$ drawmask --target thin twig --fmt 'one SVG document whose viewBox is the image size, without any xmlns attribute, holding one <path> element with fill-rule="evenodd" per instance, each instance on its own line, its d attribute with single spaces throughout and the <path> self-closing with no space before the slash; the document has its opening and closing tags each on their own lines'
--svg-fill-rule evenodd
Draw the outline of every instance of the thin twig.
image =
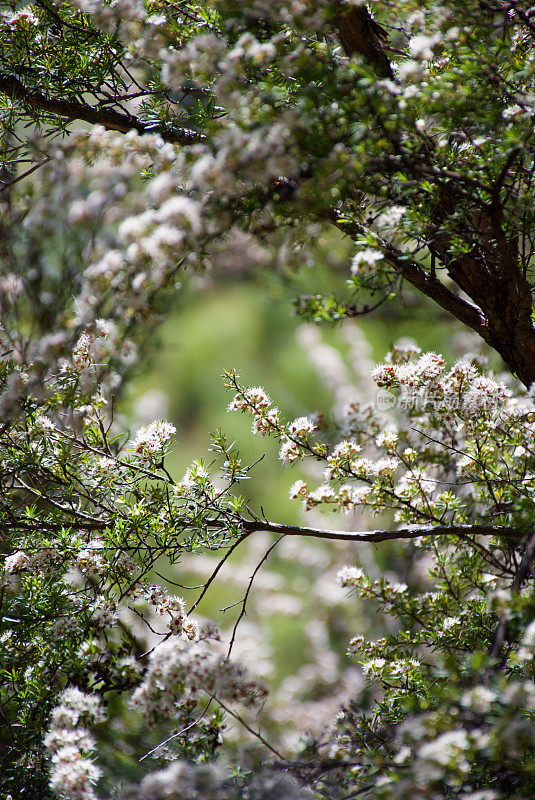
<svg viewBox="0 0 535 800">
<path fill-rule="evenodd" d="M 246 614 L 246 605 L 255 577 L 262 566 L 267 560 L 272 552 L 284 536 L 283 534 L 270 546 L 255 568 L 251 576 L 243 599 L 241 603 L 242 607 L 239 615 L 233 627 L 227 655 L 229 659 L 235 641 L 237 629 L 241 621 Z"/>
<path fill-rule="evenodd" d="M 259 731 L 255 731 L 246 721 L 222 702 L 217 696 L 213 696 L 217 703 L 229 714 L 234 718 L 247 730 L 260 741 L 278 758 L 284 761 L 289 761 L 279 752 L 263 737 Z"/>
<path fill-rule="evenodd" d="M 191 614 L 200 603 L 222 567 L 232 553 L 251 533 L 247 532 L 240 536 L 229 549 L 223 558 L 218 563 L 207 582 L 205 583 L 202 591 L 198 598 L 187 613 Z"/>
<path fill-rule="evenodd" d="M 17 176 L 10 181 L 5 183 L 0 184 L 0 194 L 10 188 L 17 183 L 21 181 L 43 166 L 51 160 L 51 157 L 46 157 L 41 161 L 34 165 L 23 173 Z"/>
<path fill-rule="evenodd" d="M 144 755 L 139 759 L 139 763 L 151 755 L 157 750 L 162 747 L 175 738 L 182 735 L 195 726 L 204 717 L 208 710 L 212 702 L 212 698 L 210 698 L 202 713 L 194 721 L 184 728 L 176 732 L 170 736 L 162 742 L 157 745 L 151 750 Z"/>
</svg>

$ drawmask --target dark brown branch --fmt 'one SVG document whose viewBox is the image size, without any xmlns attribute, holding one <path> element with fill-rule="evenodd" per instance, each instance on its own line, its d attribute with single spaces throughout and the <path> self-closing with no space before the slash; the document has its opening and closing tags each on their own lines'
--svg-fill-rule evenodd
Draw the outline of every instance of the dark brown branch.
<svg viewBox="0 0 535 800">
<path fill-rule="evenodd" d="M 456 293 L 449 289 L 434 275 L 426 272 L 418 263 L 391 244 L 383 241 L 382 245 L 385 259 L 400 276 L 451 314 L 464 324 L 470 327 L 484 338 L 487 333 L 487 328 L 485 319 L 479 308 L 460 297 Z M 348 226 L 347 220 L 339 216 L 337 212 L 333 212 L 332 218 L 333 224 L 346 234 L 354 238 L 366 231 L 363 227 L 353 222 Z"/>
<path fill-rule="evenodd" d="M 485 320 L 483 330 L 474 329 L 497 351 L 514 374 L 528 387 L 535 381 L 535 331 L 532 321 L 532 288 L 520 270 L 518 238 L 506 234 L 504 203 L 500 196 L 501 186 L 506 177 L 503 170 L 490 188 L 491 202 L 484 205 L 476 203 L 466 216 L 467 231 L 470 251 L 455 255 L 451 253 L 452 235 L 442 229 L 443 222 L 454 213 L 458 203 L 459 188 L 453 181 L 441 185 L 435 216 L 436 233 L 431 233 L 432 246 L 450 276 L 460 288 L 479 308 Z M 510 170 L 515 158 L 508 159 Z"/>
<path fill-rule="evenodd" d="M 242 526 L 248 534 L 263 531 L 283 535 L 295 535 L 330 540 L 337 540 L 359 542 L 379 542 L 404 539 L 413 539 L 425 536 L 440 536 L 447 535 L 462 538 L 477 536 L 499 536 L 514 537 L 518 535 L 515 529 L 510 527 L 494 525 L 457 525 L 427 526 L 417 526 L 395 530 L 349 531 L 332 530 L 302 526 L 287 525 L 265 521 L 243 521 Z"/>
<path fill-rule="evenodd" d="M 120 112 L 102 107 L 96 108 L 88 104 L 71 99 L 67 100 L 47 96 L 41 92 L 27 88 L 16 77 L 0 73 L 0 92 L 26 105 L 35 111 L 41 111 L 73 121 L 80 120 L 124 133 L 134 129 L 141 134 L 157 133 L 167 142 L 184 145 L 192 144 L 201 141 L 204 137 L 195 131 L 187 128 L 175 128 L 171 130 L 159 129 L 156 125 L 145 123 L 134 115 Z"/>
<path fill-rule="evenodd" d="M 487 187 L 475 179 L 470 179 L 473 188 L 491 194 L 491 202 L 484 202 L 480 196 L 476 199 L 464 186 L 467 177 L 436 170 L 433 165 L 414 162 L 411 166 L 413 172 L 436 173 L 435 178 L 445 180 L 436 216 L 438 221 L 450 215 L 459 198 L 469 199 L 474 205 L 476 231 L 470 252 L 459 257 L 451 256 L 451 237 L 446 234 L 431 240 L 433 257 L 439 257 L 451 277 L 475 305 L 466 302 L 445 287 L 434 275 L 430 275 L 409 260 L 400 258 L 392 249 L 386 251 L 386 259 L 402 277 L 478 334 L 499 353 L 514 374 L 528 387 L 535 382 L 535 330 L 532 320 L 532 290 L 519 268 L 518 242 L 505 236 L 503 221 L 503 206 L 500 195 L 503 184 L 521 150 L 516 147 L 507 159 L 493 187 Z M 360 54 L 380 77 L 394 77 L 385 49 L 386 32 L 373 19 L 365 5 L 354 5 L 338 0 L 334 22 L 341 43 L 348 55 Z M 507 6 L 518 12 L 517 4 L 512 0 Z M 398 168 L 398 160 L 394 159 L 393 167 Z"/>
</svg>

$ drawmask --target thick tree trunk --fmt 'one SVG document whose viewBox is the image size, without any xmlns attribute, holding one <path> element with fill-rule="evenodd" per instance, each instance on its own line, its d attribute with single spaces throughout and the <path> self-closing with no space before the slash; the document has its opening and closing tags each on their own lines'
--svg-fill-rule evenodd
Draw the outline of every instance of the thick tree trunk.
<svg viewBox="0 0 535 800">
<path fill-rule="evenodd" d="M 502 274 L 496 275 L 493 280 L 487 281 L 485 275 L 478 274 L 478 282 L 469 294 L 482 311 L 486 321 L 485 327 L 480 333 L 487 343 L 497 351 L 510 369 L 527 388 L 535 382 L 535 331 L 531 320 L 532 302 L 530 287 L 518 271 L 518 281 Z"/>
<path fill-rule="evenodd" d="M 454 258 L 450 252 L 450 236 L 446 233 L 439 233 L 432 241 L 432 247 L 450 276 L 480 309 L 485 322 L 478 333 L 497 351 L 514 374 L 528 387 L 535 382 L 535 332 L 532 319 L 533 304 L 532 289 L 520 269 L 518 242 L 505 236 L 503 225 L 503 211 L 498 191 L 494 201 L 489 208 L 478 210 L 476 218 L 472 222 L 474 228 L 466 238 L 473 245 L 471 253 Z M 439 223 L 453 212 L 456 200 L 454 188 L 448 195 L 444 192 L 436 218 Z"/>
<path fill-rule="evenodd" d="M 338 0 L 335 18 L 335 24 L 340 41 L 347 55 L 361 54 L 366 61 L 371 64 L 379 76 L 393 78 L 393 72 L 388 58 L 383 50 L 382 43 L 386 38 L 386 31 L 374 21 L 365 5 L 357 6 L 346 4 Z"/>
</svg>

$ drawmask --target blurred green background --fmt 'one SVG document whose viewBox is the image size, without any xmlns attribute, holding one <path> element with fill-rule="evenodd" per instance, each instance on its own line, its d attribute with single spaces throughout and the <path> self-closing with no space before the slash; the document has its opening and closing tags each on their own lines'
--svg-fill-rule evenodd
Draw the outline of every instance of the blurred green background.
<svg viewBox="0 0 535 800">
<path fill-rule="evenodd" d="M 232 395 L 224 389 L 223 370 L 237 369 L 244 385 L 262 385 L 288 419 L 316 411 L 331 414 L 334 393 L 321 379 L 299 340 L 299 330 L 305 323 L 293 312 L 292 299 L 301 293 L 343 293 L 352 253 L 352 243 L 336 234 L 318 240 L 308 265 L 299 270 L 233 274 L 232 278 L 217 270 L 202 281 L 184 283 L 162 325 L 156 329 L 146 358 L 141 362 L 120 406 L 121 416 L 132 431 L 156 418 L 166 417 L 177 426 L 176 443 L 166 459 L 167 470 L 179 480 L 193 459 L 212 460 L 209 432 L 221 428 L 237 443 L 244 463 L 251 463 L 266 454 L 240 489 L 257 512 L 262 508 L 269 519 L 286 523 L 304 523 L 301 503 L 288 498 L 288 487 L 298 478 L 310 479 L 301 466 L 285 468 L 278 458 L 278 442 L 252 435 L 250 416 L 225 412 Z M 348 640 L 359 631 L 376 639 L 388 624 L 336 587 L 336 570 L 346 563 L 361 563 L 368 569 L 401 574 L 410 552 L 396 543 L 366 548 L 306 540 L 295 545 L 318 553 L 317 564 L 301 562 L 282 549 L 277 549 L 260 573 L 281 582 L 273 592 L 257 586 L 253 590 L 247 618 L 238 632 L 237 658 L 251 664 L 240 648 L 249 646 L 253 669 L 263 657 L 258 653 L 265 644 L 267 661 L 272 663 L 265 676 L 274 701 L 296 678 L 306 688 L 303 710 L 310 699 L 309 715 L 323 714 L 322 702 L 333 702 L 330 719 L 336 714 L 340 676 L 355 675 L 355 664 L 346 655 Z M 450 361 L 459 356 L 459 327 L 436 308 L 410 293 L 355 321 L 370 347 L 365 361 L 381 362 L 394 342 L 409 337 L 423 349 L 441 351 Z M 256 551 L 251 540 L 232 556 L 229 574 L 216 582 L 197 611 L 214 620 L 228 633 L 239 613 L 239 605 L 224 613 L 220 609 L 243 599 L 245 584 L 227 579 L 235 573 L 248 576 L 271 542 L 265 536 Z M 142 772 L 135 753 L 148 750 L 166 738 L 159 729 L 149 733 L 119 700 L 117 723 L 123 728 L 125 740 L 132 742 L 123 753 L 110 755 L 111 771 L 134 778 Z M 198 595 L 172 583 L 195 585 L 207 579 L 212 567 L 200 553 L 174 567 L 159 562 L 151 578 L 190 601 Z M 347 331 L 324 322 L 319 327 L 322 341 L 346 356 L 350 349 Z M 328 526 L 378 527 L 382 520 L 328 518 Z M 262 718 L 263 729 L 275 741 L 283 728 L 269 710 Z M 321 659 L 335 654 L 334 677 L 323 676 Z M 324 576 L 324 594 L 337 597 L 331 606 L 316 607 Z M 282 597 L 285 604 L 297 603 L 301 610 L 287 612 L 276 603 Z M 324 642 L 314 646 L 314 627 L 324 631 Z M 293 721 L 299 730 L 308 724 L 306 718 Z"/>
<path fill-rule="evenodd" d="M 174 477 L 180 477 L 193 459 L 208 456 L 209 432 L 221 427 L 237 442 L 245 462 L 252 462 L 265 452 L 266 456 L 255 469 L 249 490 L 252 503 L 262 503 L 268 516 L 283 522 L 296 522 L 299 504 L 288 499 L 288 484 L 298 477 L 296 470 L 283 468 L 277 457 L 277 443 L 251 435 L 251 418 L 235 413 L 226 413 L 226 407 L 233 396 L 224 389 L 223 370 L 236 369 L 245 385 L 262 385 L 288 419 L 315 411 L 331 412 L 332 394 L 321 380 L 298 340 L 298 330 L 305 323 L 293 312 L 292 299 L 301 292 L 328 292 L 343 286 L 349 273 L 351 243 L 336 233 L 318 242 L 314 264 L 295 273 L 251 276 L 231 280 L 217 274 L 201 288 L 190 284 L 182 288 L 163 325 L 156 332 L 148 361 L 142 364 L 131 384 L 121 407 L 131 424 L 145 423 L 159 416 L 165 416 L 176 425 L 178 442 L 168 457 L 167 466 Z M 379 313 L 361 317 L 354 324 L 359 326 L 371 348 L 373 361 L 382 361 L 391 345 L 400 338 L 411 337 L 424 350 L 436 350 L 451 358 L 455 353 L 450 341 L 456 328 L 433 307 L 408 295 L 408 301 L 397 299 L 382 306 Z M 323 340 L 345 354 L 349 347 L 338 327 L 325 323 L 319 326 Z"/>
</svg>

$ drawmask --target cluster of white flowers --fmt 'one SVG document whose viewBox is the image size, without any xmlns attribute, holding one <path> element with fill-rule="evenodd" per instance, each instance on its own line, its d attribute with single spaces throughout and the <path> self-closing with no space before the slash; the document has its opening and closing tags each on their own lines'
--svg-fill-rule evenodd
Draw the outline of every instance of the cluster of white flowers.
<svg viewBox="0 0 535 800">
<path fill-rule="evenodd" d="M 370 407 L 362 408 L 354 402 L 348 406 L 353 435 L 330 447 L 322 442 L 314 418 L 301 416 L 289 424 L 283 423 L 276 409 L 276 424 L 268 424 L 272 402 L 263 388 L 240 389 L 230 406 L 253 414 L 256 429 L 268 431 L 280 439 L 280 460 L 289 465 L 310 457 L 325 464 L 324 483 L 313 488 L 303 481 L 293 483 L 289 497 L 302 500 L 305 512 L 323 505 L 331 509 L 352 512 L 364 506 L 379 514 L 387 508 L 394 509 L 396 522 L 425 521 L 434 508 L 455 507 L 458 502 L 447 488 L 451 481 L 436 465 L 426 464 L 419 452 L 440 452 L 440 441 L 435 442 L 438 430 L 447 431 L 455 419 L 458 456 L 443 462 L 447 472 L 457 464 L 457 475 L 474 465 L 471 431 L 473 425 L 491 417 L 481 417 L 478 411 L 493 412 L 509 399 L 510 390 L 495 378 L 482 375 L 473 359 L 465 357 L 448 369 L 442 356 L 433 352 L 424 354 L 411 342 L 399 342 L 388 355 L 384 363 L 375 367 L 371 373 L 375 383 L 381 387 L 401 389 L 403 402 L 399 405 L 408 415 L 417 417 L 418 426 L 404 430 L 392 422 L 387 422 Z M 514 404 L 498 410 L 515 414 Z M 318 435 L 308 438 L 317 429 Z"/>
<path fill-rule="evenodd" d="M 210 473 L 201 462 L 195 461 L 188 468 L 180 481 L 173 485 L 173 493 L 177 499 L 184 497 L 193 497 L 197 496 L 213 498 L 217 496 L 217 491 L 210 477 Z"/>
<path fill-rule="evenodd" d="M 108 629 L 114 625 L 118 616 L 117 604 L 114 602 L 106 602 L 104 599 L 100 598 L 93 603 L 89 609 L 92 625 L 97 629 Z"/>
<path fill-rule="evenodd" d="M 265 696 L 265 690 L 255 681 L 248 677 L 244 668 L 229 660 L 215 649 L 215 644 L 201 640 L 192 642 L 186 639 L 173 636 L 158 646 L 151 655 L 150 664 L 143 681 L 134 692 L 132 698 L 133 705 L 141 711 L 149 723 L 159 718 L 173 716 L 179 712 L 182 707 L 193 699 L 198 699 L 199 693 L 203 692 L 208 696 L 217 696 L 224 700 L 252 705 Z"/>
<path fill-rule="evenodd" d="M 127 218 L 119 225 L 119 238 L 127 246 L 126 257 L 131 263 L 142 263 L 147 256 L 157 265 L 167 265 L 172 253 L 177 251 L 186 241 L 188 235 L 200 233 L 201 225 L 200 205 L 184 195 L 174 195 L 168 199 L 157 209 L 149 209 L 139 215 Z M 145 272 L 139 272 L 134 280 L 138 283 L 134 288 L 142 288 L 143 280 L 149 278 Z"/>
<path fill-rule="evenodd" d="M 398 432 L 396 426 L 392 424 L 390 424 L 377 436 L 375 440 L 377 447 L 382 447 L 389 450 L 395 449 L 398 439 Z"/>
<path fill-rule="evenodd" d="M 263 438 L 277 430 L 280 425 L 280 413 L 278 408 L 274 407 L 268 409 L 264 415 L 254 417 L 252 425 L 252 433 L 258 435 Z"/>
<path fill-rule="evenodd" d="M 279 455 L 280 460 L 285 464 L 290 464 L 300 459 L 303 455 L 303 451 L 297 443 L 289 439 L 284 439 L 281 444 Z"/>
<path fill-rule="evenodd" d="M 306 482 L 302 480 L 298 480 L 292 485 L 289 491 L 289 497 L 292 499 L 298 498 L 297 497 L 306 495 L 307 491 L 307 486 Z"/>
<path fill-rule="evenodd" d="M 182 597 L 174 596 L 170 596 L 162 591 L 155 605 L 155 612 L 160 615 L 165 615 L 169 618 L 167 623 L 169 633 L 176 635 L 183 633 L 191 639 L 196 638 L 197 627 L 193 621 L 187 619 L 186 614 L 186 604 Z"/>
<path fill-rule="evenodd" d="M 95 577 L 103 576 L 107 570 L 107 564 L 105 558 L 105 543 L 100 539 L 96 538 L 92 538 L 86 545 L 77 552 L 75 562 L 78 569 L 85 575 Z"/>
<path fill-rule="evenodd" d="M 100 722 L 105 716 L 101 702 L 98 697 L 81 692 L 79 689 L 73 687 L 65 690 L 60 697 L 60 704 L 54 709 L 51 719 L 51 726 L 44 742 L 51 756 L 50 787 L 57 794 L 70 800 L 96 800 L 94 787 L 101 774 L 100 768 L 88 757 L 94 749 L 95 744 L 84 724 Z"/>
<path fill-rule="evenodd" d="M 231 62 L 239 59 L 243 59 L 253 61 L 256 63 L 265 63 L 273 60 L 276 54 L 276 48 L 272 42 L 261 43 L 249 32 L 242 35 L 227 56 Z"/>
<path fill-rule="evenodd" d="M 409 500 L 413 508 L 421 508 L 430 502 L 430 498 L 437 487 L 438 481 L 429 475 L 425 468 L 418 465 L 413 466 L 400 477 L 395 487 L 395 492 L 398 497 L 403 500 Z M 404 518 L 396 511 L 396 521 Z"/>
<path fill-rule="evenodd" d="M 157 420 L 146 426 L 141 427 L 136 434 L 132 445 L 134 452 L 140 455 L 144 461 L 153 460 L 155 457 L 163 455 L 169 443 L 171 438 L 176 432 L 176 427 L 167 421 L 163 420 Z"/>
<path fill-rule="evenodd" d="M 444 358 L 436 353 L 429 352 L 424 354 L 415 362 L 407 362 L 398 364 L 392 363 L 387 363 L 377 366 L 372 373 L 372 377 L 379 387 L 388 387 L 396 385 L 411 387 L 419 385 L 429 382 L 442 374 L 445 363 Z"/>
<path fill-rule="evenodd" d="M 347 474 L 347 472 L 356 461 L 359 455 L 362 450 L 362 446 L 355 441 L 344 439 L 335 446 L 326 460 L 327 464 L 324 473 L 326 479 L 331 480 L 335 478 L 344 478 Z"/>
<path fill-rule="evenodd" d="M 423 411 L 428 405 L 437 410 L 441 407 L 445 410 L 456 410 L 468 416 L 504 406 L 511 393 L 506 385 L 492 377 L 479 374 L 473 362 L 466 358 L 461 359 L 450 370 L 446 371 L 443 357 L 434 353 L 425 353 L 416 361 L 399 357 L 391 358 L 373 370 L 372 376 L 379 387 L 402 389 L 400 403 L 405 407 L 414 407 Z"/>
<path fill-rule="evenodd" d="M 371 488 L 368 486 L 356 486 L 349 484 L 343 484 L 340 488 L 336 500 L 341 510 L 348 512 L 356 510 L 359 506 L 361 507 L 369 504 L 372 498 Z"/>
<path fill-rule="evenodd" d="M 439 33 L 435 33 L 430 36 L 422 34 L 418 34 L 412 37 L 409 42 L 409 50 L 412 57 L 426 61 L 432 60 L 434 56 L 434 49 L 440 44 L 442 37 Z"/>
<path fill-rule="evenodd" d="M 417 90 L 412 81 L 421 75 L 422 69 L 421 62 L 411 59 L 407 59 L 396 64 L 395 71 L 401 83 L 408 81 L 410 82 L 405 92 L 406 95 L 409 91 L 413 96 Z M 401 99 L 400 105 L 406 105 L 405 99 Z"/>
<path fill-rule="evenodd" d="M 30 563 L 30 557 L 23 551 L 19 551 L 9 556 L 7 556 L 4 562 L 4 568 L 7 574 L 17 573 L 27 568 Z"/>
<path fill-rule="evenodd" d="M 464 757 L 466 751 L 470 749 L 471 744 L 468 732 L 460 727 L 459 729 L 448 731 L 438 737 L 433 741 L 423 744 L 419 749 L 418 754 L 419 758 L 444 766 L 453 762 L 457 770 L 467 772 L 469 767 L 467 760 Z"/>
<path fill-rule="evenodd" d="M 26 6 L 16 12 L 2 12 L 0 15 L 0 26 L 12 27 L 16 28 L 25 26 L 38 28 L 40 24 L 39 19 L 31 8 L 32 7 Z"/>
<path fill-rule="evenodd" d="M 322 484 L 315 489 L 307 493 L 304 503 L 305 509 L 309 510 L 319 504 L 330 503 L 336 503 L 337 497 L 333 487 L 327 484 Z"/>
<path fill-rule="evenodd" d="M 345 587 L 356 586 L 366 577 L 364 571 L 360 568 L 351 566 L 347 566 L 338 572 L 337 579 L 341 586 Z"/>
<path fill-rule="evenodd" d="M 444 630 L 449 630 L 453 628 L 457 628 L 461 623 L 460 617 L 445 617 L 442 622 L 442 626 Z"/>
<path fill-rule="evenodd" d="M 484 685 L 479 685 L 463 693 L 461 697 L 461 705 L 468 708 L 473 709 L 476 713 L 483 714 L 487 712 L 493 702 L 497 700 L 497 695 L 495 691 Z"/>
<path fill-rule="evenodd" d="M 381 251 L 371 248 L 367 248 L 357 251 L 352 260 L 351 268 L 351 272 L 356 275 L 366 275 L 374 272 L 376 266 L 384 257 Z"/>
<path fill-rule="evenodd" d="M 307 435 L 317 429 L 316 423 L 308 417 L 301 416 L 295 419 L 287 425 L 287 432 L 290 437 L 301 438 L 306 439 Z"/>
<path fill-rule="evenodd" d="M 509 106 L 502 111 L 502 117 L 504 120 L 508 120 L 524 113 L 525 113 L 525 109 L 518 104 L 513 104 Z"/>
<path fill-rule="evenodd" d="M 370 676 L 376 676 L 382 673 L 387 663 L 384 658 L 375 658 L 370 660 L 363 663 L 362 668 L 365 673 L 367 677 Z"/>
<path fill-rule="evenodd" d="M 242 393 L 236 394 L 228 406 L 228 411 L 239 410 L 246 410 L 252 413 L 261 412 L 266 412 L 271 404 L 271 400 L 268 395 L 262 387 L 249 387 Z"/>
<path fill-rule="evenodd" d="M 272 406 L 272 402 L 269 396 L 262 387 L 252 387 L 242 389 L 236 394 L 228 407 L 229 411 L 238 410 L 252 414 L 253 418 L 252 432 L 263 437 L 269 434 L 274 435 L 280 439 L 281 443 L 279 457 L 284 464 L 290 464 L 302 458 L 305 452 L 304 448 L 308 441 L 310 436 L 318 427 L 317 420 L 312 416 L 301 416 L 286 424 L 281 420 L 278 408 Z"/>
<path fill-rule="evenodd" d="M 9 273 L 0 280 L 0 303 L 4 302 L 11 303 L 24 291 L 24 282 L 21 277 L 13 273 Z"/>
<path fill-rule="evenodd" d="M 108 360 L 111 355 L 116 353 L 118 346 L 118 327 L 112 319 L 97 319 L 86 328 L 74 345 L 70 358 L 63 360 L 62 365 L 63 370 L 72 369 L 77 373 L 83 374 L 87 370 L 101 366 Z"/>
<path fill-rule="evenodd" d="M 163 770 L 151 773 L 142 780 L 138 792 L 129 794 L 132 800 L 160 800 L 164 797 L 168 800 L 181 800 L 185 798 L 202 798 L 202 800 L 236 800 L 238 795 L 229 771 L 216 764 L 204 763 L 192 764 L 184 760 L 175 760 Z M 292 776 L 264 768 L 254 778 L 251 788 L 247 790 L 247 796 L 253 797 L 257 800 L 313 800 L 314 796 L 312 791 L 302 786 Z"/>
<path fill-rule="evenodd" d="M 163 770 L 148 774 L 141 782 L 139 797 L 148 800 L 159 800 L 163 797 L 173 800 L 181 798 L 199 796 L 198 792 L 200 788 L 203 796 L 209 798 L 216 793 L 218 785 L 222 778 L 220 771 L 215 765 L 207 764 L 196 767 L 186 761 L 178 760 L 173 762 Z"/>
<path fill-rule="evenodd" d="M 110 33 L 123 24 L 123 35 L 127 29 L 125 23 L 130 22 L 134 23 L 133 31 L 135 31 L 138 24 L 145 19 L 146 15 L 145 3 L 141 0 L 116 0 L 112 3 L 105 3 L 100 0 L 75 0 L 75 4 L 83 12 L 91 15 L 93 21 L 97 26 Z"/>
<path fill-rule="evenodd" d="M 406 206 L 393 205 L 384 211 L 376 218 L 375 223 L 379 231 L 388 230 L 392 228 L 396 228 L 407 211 Z"/>
</svg>

